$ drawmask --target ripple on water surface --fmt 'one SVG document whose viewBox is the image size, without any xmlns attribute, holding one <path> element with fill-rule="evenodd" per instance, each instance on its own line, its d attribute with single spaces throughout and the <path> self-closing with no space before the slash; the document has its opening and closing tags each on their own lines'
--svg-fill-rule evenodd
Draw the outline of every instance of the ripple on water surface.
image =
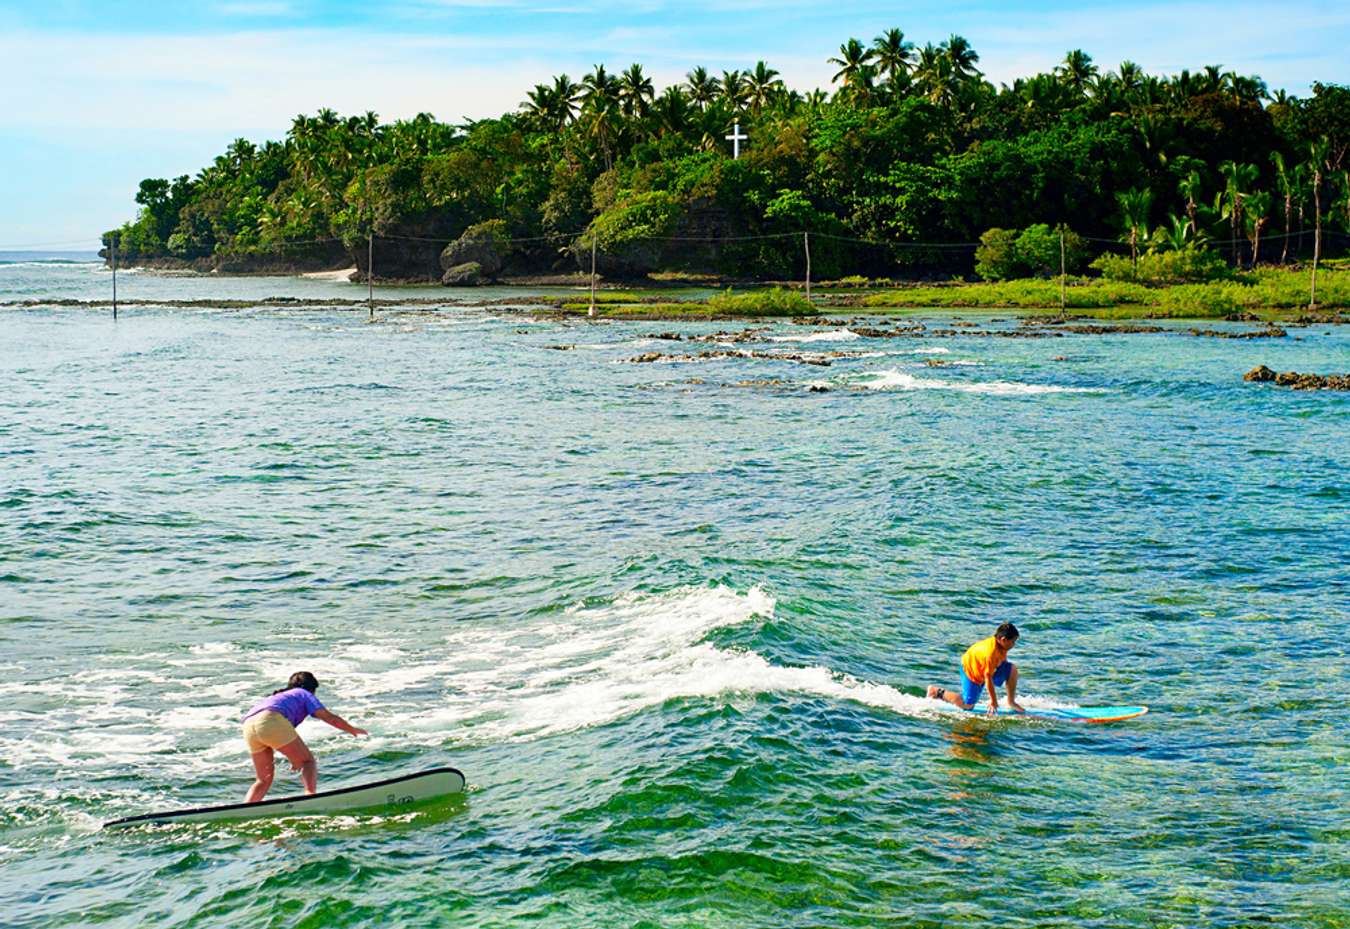
<svg viewBox="0 0 1350 929">
<path fill-rule="evenodd" d="M 219 313 L 135 308 L 116 323 L 89 311 L 31 309 L 7 315 L 0 403 L 0 867 L 0 923 L 18 926 L 471 924 L 933 926 L 1001 920 L 1025 926 L 1348 924 L 1344 709 L 1329 682 L 1350 673 L 1346 399 L 1242 383 L 1255 351 L 1300 371 L 1344 369 L 1350 343 L 1340 329 L 1271 348 L 1185 335 L 876 339 L 845 328 L 770 324 L 751 355 L 675 366 L 624 363 L 670 324 L 614 323 L 590 327 L 421 308 L 373 326 L 360 314 L 318 309 Z M 451 763 L 470 777 L 465 798 L 405 815 L 98 832 L 100 822 L 150 809 L 237 799 L 251 778 L 237 716 L 299 666 L 316 672 L 328 705 L 373 732 L 361 742 L 307 722 L 326 786 Z M 954 686 L 960 650 L 1004 619 L 1019 623 L 1022 700 L 1031 707 L 1142 702 L 1153 712 L 1121 726 L 1077 727 L 964 715 L 921 698 L 927 683 Z M 769 355 L 836 353 L 827 369 Z M 684 337 L 713 337 L 718 325 L 674 324 Z"/>
</svg>

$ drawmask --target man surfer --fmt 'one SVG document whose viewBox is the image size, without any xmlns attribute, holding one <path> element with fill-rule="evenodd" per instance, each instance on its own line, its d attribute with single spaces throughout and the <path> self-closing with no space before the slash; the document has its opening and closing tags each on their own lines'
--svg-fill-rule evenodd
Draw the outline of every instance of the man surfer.
<svg viewBox="0 0 1350 929">
<path fill-rule="evenodd" d="M 291 674 L 286 688 L 280 689 L 253 707 L 243 718 L 243 732 L 257 776 L 246 796 L 245 803 L 252 803 L 263 799 L 271 785 L 274 774 L 274 751 L 280 751 L 298 771 L 307 794 L 315 794 L 317 787 L 317 765 L 313 755 L 295 728 L 310 715 L 354 736 L 368 735 L 367 731 L 353 726 L 325 708 L 313 694 L 319 685 L 314 675 L 306 670 Z"/>
<path fill-rule="evenodd" d="M 993 635 L 976 643 L 967 649 L 962 658 L 962 686 L 960 694 L 934 685 L 928 686 L 927 697 L 944 700 L 964 709 L 973 709 L 986 685 L 989 689 L 989 713 L 998 712 L 997 686 L 1006 684 L 1009 707 L 1019 713 L 1025 711 L 1015 700 L 1018 677 L 1018 667 L 1007 659 L 1007 654 L 1015 645 L 1021 634 L 1013 623 L 1002 623 Z"/>
</svg>

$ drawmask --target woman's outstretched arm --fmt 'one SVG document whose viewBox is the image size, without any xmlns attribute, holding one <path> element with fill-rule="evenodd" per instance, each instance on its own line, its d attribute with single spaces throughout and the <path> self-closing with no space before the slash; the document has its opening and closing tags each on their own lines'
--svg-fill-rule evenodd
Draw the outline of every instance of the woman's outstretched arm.
<svg viewBox="0 0 1350 929">
<path fill-rule="evenodd" d="M 353 726 L 341 717 L 326 709 L 316 711 L 312 714 L 315 718 L 319 719 L 332 726 L 355 736 L 369 735 L 366 730 Z"/>
</svg>

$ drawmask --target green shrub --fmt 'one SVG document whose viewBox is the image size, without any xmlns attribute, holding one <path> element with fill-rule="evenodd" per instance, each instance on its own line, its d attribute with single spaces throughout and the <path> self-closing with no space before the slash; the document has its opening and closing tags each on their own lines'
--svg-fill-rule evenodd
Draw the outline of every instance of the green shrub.
<svg viewBox="0 0 1350 929">
<path fill-rule="evenodd" d="M 987 281 L 1008 280 L 1018 276 L 1021 266 L 1017 250 L 1017 231 L 994 227 L 981 234 L 980 245 L 976 252 L 975 270 L 980 277 Z"/>
<path fill-rule="evenodd" d="M 1221 317 L 1255 305 L 1252 289 L 1233 282 L 1212 282 L 1200 284 L 1186 284 L 1169 287 L 1159 292 L 1158 306 L 1166 315 L 1188 317 Z"/>
<path fill-rule="evenodd" d="M 1198 283 L 1222 280 L 1231 276 L 1228 266 L 1221 257 L 1209 249 L 1189 246 L 1181 250 L 1140 254 L 1137 265 L 1127 256 L 1104 253 L 1091 263 L 1091 267 L 1101 272 L 1103 279 L 1148 284 L 1175 284 Z"/>
<path fill-rule="evenodd" d="M 665 191 L 634 192 L 622 192 L 617 203 L 597 216 L 588 231 L 574 240 L 571 250 L 581 268 L 589 267 L 592 240 L 594 236 L 603 270 L 627 274 L 648 272 L 666 266 L 663 256 L 667 244 L 662 238 L 671 235 L 685 211 L 685 204 L 681 199 Z"/>
<path fill-rule="evenodd" d="M 1086 243 L 1079 235 L 1064 226 L 1054 227 L 1042 223 L 1030 226 L 1020 231 L 992 227 L 982 235 L 976 254 L 975 270 L 985 281 L 1004 281 L 1017 278 L 1057 276 L 1061 270 L 1061 257 L 1064 269 L 1071 274 L 1080 273 L 1087 256 Z M 1061 233 L 1063 237 L 1063 255 L 1061 255 Z"/>
<path fill-rule="evenodd" d="M 1061 270 L 1061 233 L 1063 236 L 1063 268 L 1071 275 L 1081 271 L 1087 256 L 1086 242 L 1076 233 L 1064 226 L 1053 228 L 1046 224 L 1036 224 L 1025 228 L 1017 238 L 1015 245 L 1015 251 L 1021 274 L 1036 277 L 1046 277 L 1057 276 Z"/>
<path fill-rule="evenodd" d="M 779 288 L 736 294 L 729 287 L 726 292 L 712 296 L 708 302 L 709 308 L 715 313 L 740 316 L 789 316 L 812 315 L 817 311 L 803 294 L 796 291 Z"/>
</svg>

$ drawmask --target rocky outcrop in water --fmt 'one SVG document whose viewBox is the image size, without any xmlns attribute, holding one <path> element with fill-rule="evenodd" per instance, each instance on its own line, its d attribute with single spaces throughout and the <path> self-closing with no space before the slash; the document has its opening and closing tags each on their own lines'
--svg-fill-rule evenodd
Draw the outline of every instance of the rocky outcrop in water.
<svg viewBox="0 0 1350 929">
<path fill-rule="evenodd" d="M 1238 331 L 1227 331 L 1207 329 L 1199 329 L 1193 328 L 1188 331 L 1194 336 L 1219 338 L 1224 339 L 1247 339 L 1280 338 L 1288 337 L 1287 331 L 1270 323 L 1265 329 Z"/>
<path fill-rule="evenodd" d="M 1340 375 L 1323 375 L 1290 371 L 1278 373 L 1266 366 L 1262 365 L 1246 373 L 1243 379 L 1250 382 L 1272 382 L 1278 386 L 1285 386 L 1295 390 L 1350 390 L 1350 374 Z"/>
<path fill-rule="evenodd" d="M 745 350 L 709 350 L 693 354 L 665 354 L 658 352 L 648 352 L 626 359 L 631 363 L 678 362 L 688 362 L 721 359 L 751 359 L 785 361 L 828 368 L 832 363 L 831 359 L 851 357 L 856 357 L 856 353 L 839 351 L 812 353 L 792 352 L 768 352 Z"/>
</svg>

